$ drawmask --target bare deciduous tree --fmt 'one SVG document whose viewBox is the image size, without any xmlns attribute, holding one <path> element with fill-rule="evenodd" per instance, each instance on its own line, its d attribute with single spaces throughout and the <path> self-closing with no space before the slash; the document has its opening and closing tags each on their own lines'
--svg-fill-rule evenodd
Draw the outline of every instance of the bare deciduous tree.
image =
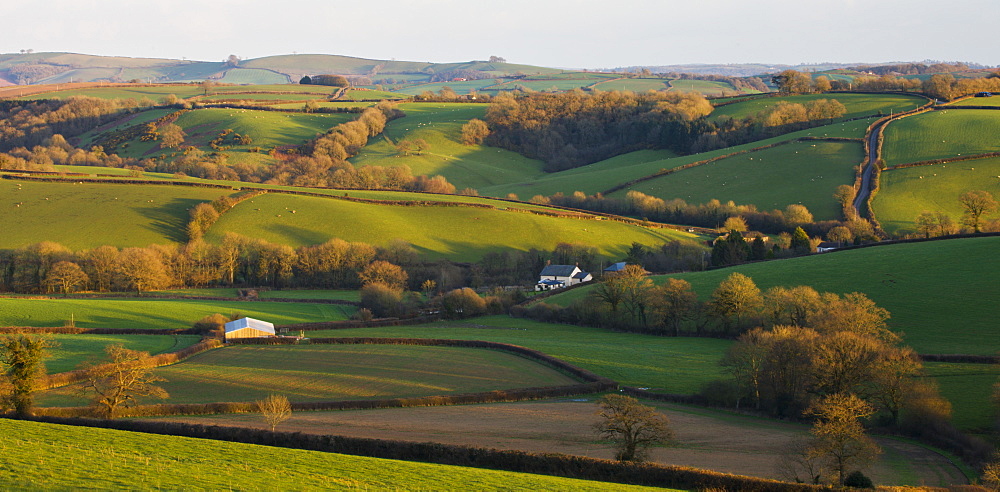
<svg viewBox="0 0 1000 492">
<path fill-rule="evenodd" d="M 257 401 L 257 406 L 266 422 L 270 427 L 273 432 L 277 425 L 290 418 L 292 412 L 291 405 L 287 397 L 280 395 L 272 394 L 264 399 Z"/>
</svg>

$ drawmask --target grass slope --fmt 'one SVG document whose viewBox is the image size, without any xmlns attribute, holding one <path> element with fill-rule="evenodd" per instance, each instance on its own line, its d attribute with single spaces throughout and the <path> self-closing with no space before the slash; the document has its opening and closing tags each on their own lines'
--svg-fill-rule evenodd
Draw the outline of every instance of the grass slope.
<svg viewBox="0 0 1000 492">
<path fill-rule="evenodd" d="M 996 249 L 1000 246 L 1000 237 L 985 237 L 883 246 L 745 265 L 709 271 L 670 275 L 689 281 L 701 298 L 706 299 L 724 278 L 736 271 L 750 276 L 762 290 L 775 286 L 809 285 L 822 292 L 862 292 L 891 313 L 890 328 L 903 334 L 903 342 L 921 353 L 964 354 L 994 354 L 1000 343 L 1000 332 L 994 329 L 994 320 L 1000 317 L 1000 289 L 996 289 L 996 279 L 1000 273 L 1000 265 L 994 259 Z M 592 286 L 552 297 L 549 301 L 565 305 L 574 300 L 585 298 Z M 659 276 L 654 281 L 663 282 L 668 277 Z"/>
<path fill-rule="evenodd" d="M 354 306 L 307 303 L 282 302 L 278 303 L 176 299 L 116 299 L 112 298 L 76 299 L 21 299 L 11 298 L 0 301 L 0 326 L 20 326 L 43 327 L 62 326 L 73 316 L 78 327 L 89 328 L 150 329 L 188 329 L 195 322 L 207 315 L 218 313 L 225 315 L 236 313 L 272 322 L 279 325 L 305 322 L 345 320 L 354 312 Z"/>
<path fill-rule="evenodd" d="M 884 230 L 891 234 L 917 233 L 915 219 L 923 211 L 942 212 L 948 214 L 956 223 L 960 223 L 964 210 L 958 200 L 960 195 L 970 190 L 984 190 L 1000 198 L 1000 158 L 989 158 L 943 164 L 888 170 L 881 173 L 879 190 L 871 203 L 874 213 Z M 987 218 L 997 218 L 995 213 Z"/>
<path fill-rule="evenodd" d="M 319 489 L 432 490 L 474 488 L 478 490 L 640 490 L 639 487 L 529 474 L 372 458 L 189 438 L 143 434 L 113 430 L 5 420 L 0 420 L 0 431 L 7 437 L 3 444 L 5 465 L 0 471 L 0 481 L 10 490 L 69 489 L 95 488 L 105 490 L 159 489 L 315 490 Z"/>
<path fill-rule="evenodd" d="M 0 230 L 5 231 L 0 237 L 0 248 L 16 248 L 42 241 L 54 241 L 74 250 L 109 244 L 121 247 L 186 242 L 185 227 L 188 220 L 188 209 L 198 204 L 231 193 L 224 190 L 181 187 L 145 186 L 125 186 L 114 184 L 20 182 L 0 179 Z"/>
<path fill-rule="evenodd" d="M 314 197 L 268 194 L 241 203 L 222 216 L 206 234 L 206 240 L 216 242 L 228 231 L 294 246 L 322 243 L 332 238 L 383 245 L 396 238 L 410 242 L 417 250 L 433 258 L 445 257 L 455 261 L 473 261 L 487 252 L 509 248 L 525 250 L 533 248 L 551 250 L 561 241 L 596 246 L 600 254 L 611 257 L 620 257 L 633 241 L 649 245 L 676 239 L 694 237 L 688 234 L 668 229 L 651 229 L 610 221 L 593 221 L 464 207 L 429 207 L 367 204 Z"/>
<path fill-rule="evenodd" d="M 832 197 L 837 185 L 852 185 L 855 179 L 855 168 L 864 158 L 863 144 L 858 142 L 803 141 L 731 157 L 634 185 L 630 189 L 663 198 L 680 198 L 689 203 L 704 203 L 714 198 L 725 202 L 731 200 L 741 204 L 753 204 L 764 210 L 785 208 L 788 204 L 803 204 L 812 212 L 817 220 L 829 220 L 841 218 L 841 207 Z"/>
<path fill-rule="evenodd" d="M 470 187 L 477 189 L 496 184 L 527 181 L 541 174 L 542 163 L 509 151 L 477 145 L 468 146 L 461 143 L 461 127 L 472 118 L 484 118 L 486 104 L 442 103 L 410 103 L 400 105 L 406 116 L 389 123 L 383 135 L 376 137 L 355 157 L 349 160 L 356 165 L 409 166 L 414 175 L 442 175 L 459 189 Z M 430 149 L 420 155 L 399 156 L 394 143 L 404 139 L 423 139 L 430 145 Z"/>
<path fill-rule="evenodd" d="M 723 116 L 741 118 L 758 113 L 781 102 L 797 103 L 801 104 L 820 99 L 835 99 L 844 105 L 848 112 L 841 118 L 853 118 L 881 114 L 889 115 L 890 111 L 897 113 L 917 108 L 928 101 L 922 97 L 898 94 L 864 94 L 842 93 L 826 93 L 802 95 L 756 98 L 719 107 L 712 112 L 711 119 L 717 119 Z"/>
<path fill-rule="evenodd" d="M 652 175 L 664 169 L 670 169 L 687 164 L 738 151 L 748 150 L 770 144 L 787 141 L 806 136 L 862 138 L 871 120 L 861 120 L 851 122 L 839 123 L 796 132 L 747 144 L 686 156 L 679 156 L 667 151 L 638 151 L 614 157 L 610 159 L 574 169 L 548 174 L 533 180 L 484 188 L 480 192 L 492 196 L 503 196 L 509 193 L 515 193 L 524 200 L 537 194 L 551 195 L 557 192 L 569 193 L 580 191 L 590 194 L 602 192 L 617 184 Z M 628 191 L 623 190 L 615 193 L 622 196 Z M 669 199 L 678 197 L 672 196 L 660 197 Z M 690 170 L 697 173 L 700 168 Z"/>
<path fill-rule="evenodd" d="M 991 397 L 993 385 L 1000 381 L 1000 368 L 995 365 L 977 364 L 925 363 L 925 367 L 932 379 L 939 383 L 941 394 L 953 404 L 953 421 L 960 429 L 988 433 L 994 430 L 997 418 L 996 406 Z"/>
<path fill-rule="evenodd" d="M 1000 144 L 994 136 L 1000 131 L 1000 111 L 990 110 L 938 110 L 907 117 L 893 122 L 884 129 L 883 157 L 889 166 L 898 164 L 966 155 L 1000 151 Z"/>
<path fill-rule="evenodd" d="M 483 340 L 514 344 L 534 349 L 627 385 L 649 387 L 663 392 L 691 394 L 697 391 L 703 383 L 722 377 L 721 368 L 716 364 L 732 341 L 706 338 L 678 338 L 618 333 L 596 328 L 538 322 L 501 316 L 487 316 L 468 320 L 399 327 L 358 328 L 311 332 L 310 336 L 323 337 L 373 336 Z"/>
</svg>

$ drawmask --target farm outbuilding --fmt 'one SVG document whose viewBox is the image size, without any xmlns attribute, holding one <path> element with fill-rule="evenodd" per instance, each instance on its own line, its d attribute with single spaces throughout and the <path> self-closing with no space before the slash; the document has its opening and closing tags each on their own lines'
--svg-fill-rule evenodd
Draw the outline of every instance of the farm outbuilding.
<svg viewBox="0 0 1000 492">
<path fill-rule="evenodd" d="M 246 317 L 237 320 L 228 322 L 224 326 L 226 340 L 241 338 L 248 338 L 271 337 L 277 335 L 273 323 Z"/>
</svg>

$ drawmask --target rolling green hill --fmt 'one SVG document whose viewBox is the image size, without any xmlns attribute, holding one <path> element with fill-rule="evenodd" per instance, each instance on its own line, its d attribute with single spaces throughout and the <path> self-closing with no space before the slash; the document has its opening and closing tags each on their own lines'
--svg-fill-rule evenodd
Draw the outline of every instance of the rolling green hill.
<svg viewBox="0 0 1000 492">
<path fill-rule="evenodd" d="M 884 131 L 883 157 L 889 166 L 926 160 L 947 158 L 966 155 L 1000 151 L 1000 144 L 995 136 L 1000 130 L 1000 111 L 986 110 L 953 110 L 941 109 L 903 118 L 889 124 Z"/>
<path fill-rule="evenodd" d="M 841 93 L 833 92 L 831 93 L 755 98 L 740 102 L 719 106 L 711 114 L 712 119 L 723 117 L 741 118 L 761 112 L 781 102 L 797 103 L 801 104 L 821 99 L 835 99 L 845 106 L 847 111 L 843 119 L 853 118 L 883 114 L 887 115 L 891 112 L 898 113 L 916 108 L 928 102 L 926 98 L 917 96 L 898 94 L 875 94 Z"/>
<path fill-rule="evenodd" d="M 1000 246 L 1000 236 L 890 245 L 744 265 L 709 271 L 671 275 L 689 281 L 701 298 L 706 299 L 722 280 L 733 272 L 740 272 L 751 277 L 762 290 L 775 286 L 809 285 L 821 292 L 862 292 L 891 313 L 890 327 L 903 335 L 903 343 L 922 353 L 993 355 L 1000 344 L 1000 334 L 993 327 L 994 321 L 1000 314 L 1000 289 L 995 289 L 995 280 L 1000 273 L 1000 264 L 993 260 L 995 249 Z M 574 300 L 585 298 L 592 286 L 553 296 L 547 301 L 565 305 Z M 662 276 L 653 279 L 662 283 L 668 277 Z"/>
</svg>

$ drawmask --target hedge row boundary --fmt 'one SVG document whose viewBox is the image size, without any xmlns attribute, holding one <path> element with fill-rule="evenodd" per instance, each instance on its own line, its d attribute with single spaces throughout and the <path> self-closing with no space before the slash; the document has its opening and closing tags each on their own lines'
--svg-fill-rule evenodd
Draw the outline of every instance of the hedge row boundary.
<svg viewBox="0 0 1000 492">
<path fill-rule="evenodd" d="M 990 152 L 986 153 L 958 156 L 950 158 L 946 158 L 927 160 L 901 164 L 886 167 L 882 172 L 913 167 L 924 166 L 974 160 L 1000 157 L 1000 152 Z"/>
<path fill-rule="evenodd" d="M 223 426 L 147 421 L 106 420 L 80 418 L 28 417 L 27 421 L 206 439 L 388 459 L 402 460 L 556 476 L 615 483 L 664 487 L 688 490 L 738 490 L 752 492 L 796 492 L 832 490 L 821 486 L 783 482 L 761 478 L 729 474 L 687 467 L 646 463 L 621 462 L 596 458 L 550 453 L 542 454 L 435 443 L 421 443 L 404 441 L 284 432 Z"/>
</svg>

